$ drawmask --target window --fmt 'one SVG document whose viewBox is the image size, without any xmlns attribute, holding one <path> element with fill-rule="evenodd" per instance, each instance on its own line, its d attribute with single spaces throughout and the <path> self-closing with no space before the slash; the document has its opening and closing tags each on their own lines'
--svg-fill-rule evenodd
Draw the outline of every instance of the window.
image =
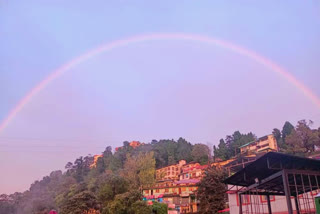
<svg viewBox="0 0 320 214">
<path fill-rule="evenodd" d="M 250 195 L 241 195 L 242 199 L 242 205 L 246 205 L 250 204 Z M 240 195 L 236 194 L 237 204 L 238 207 L 240 205 L 239 196 Z"/>
<path fill-rule="evenodd" d="M 159 193 L 160 192 L 159 189 L 155 189 L 157 190 L 154 192 Z"/>
<path fill-rule="evenodd" d="M 165 192 L 168 193 L 169 191 L 169 189 L 165 189 Z"/>
<path fill-rule="evenodd" d="M 183 192 L 187 191 L 186 190 L 186 187 L 182 187 L 181 190 Z"/>
<path fill-rule="evenodd" d="M 145 194 L 149 194 L 149 190 L 144 190 Z"/>
<path fill-rule="evenodd" d="M 186 178 L 188 178 L 188 174 L 186 174 Z"/>
<path fill-rule="evenodd" d="M 182 197 L 181 199 L 181 203 L 184 204 L 188 204 L 189 202 L 189 197 Z"/>
<path fill-rule="evenodd" d="M 260 199 L 262 203 L 267 202 L 267 196 L 266 195 L 262 195 L 261 194 Z M 270 195 L 270 201 L 275 201 L 275 196 L 274 195 Z"/>
</svg>

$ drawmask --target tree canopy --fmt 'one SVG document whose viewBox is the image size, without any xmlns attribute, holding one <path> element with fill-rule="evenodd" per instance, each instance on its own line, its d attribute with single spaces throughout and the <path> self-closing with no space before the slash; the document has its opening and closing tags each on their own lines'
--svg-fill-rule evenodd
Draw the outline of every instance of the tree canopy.
<svg viewBox="0 0 320 214">
<path fill-rule="evenodd" d="M 207 162 L 209 149 L 206 145 L 202 144 L 193 145 L 182 137 L 176 141 L 167 139 L 158 141 L 154 140 L 150 143 L 142 144 L 139 147 L 133 148 L 128 141 L 123 142 L 123 146 L 113 152 L 111 147 L 107 146 L 100 157 L 96 160 L 93 168 L 94 157 L 90 155 L 78 158 L 73 162 L 68 162 L 65 167 L 66 172 L 58 171 L 53 171 L 49 176 L 45 176 L 42 180 L 33 182 L 29 190 L 22 193 L 13 194 L 9 196 L 12 200 L 8 201 L 0 201 L 0 211 L 9 214 L 42 214 L 54 209 L 62 213 L 76 214 L 77 213 L 85 213 L 97 210 L 104 214 L 115 213 L 124 213 L 128 214 L 135 213 L 166 213 L 167 207 L 156 203 L 151 207 L 141 200 L 141 186 L 152 185 L 155 181 L 155 169 L 170 164 L 174 164 L 183 159 L 188 162 L 195 161 L 199 161 L 204 164 Z M 130 191 L 134 189 L 138 191 Z"/>
<path fill-rule="evenodd" d="M 226 186 L 223 182 L 223 180 L 227 177 L 227 173 L 222 169 L 215 168 L 211 167 L 209 167 L 199 185 L 197 193 L 197 197 L 200 202 L 200 208 L 199 213 L 206 214 L 216 213 L 220 210 L 224 209 L 226 204 Z"/>
</svg>

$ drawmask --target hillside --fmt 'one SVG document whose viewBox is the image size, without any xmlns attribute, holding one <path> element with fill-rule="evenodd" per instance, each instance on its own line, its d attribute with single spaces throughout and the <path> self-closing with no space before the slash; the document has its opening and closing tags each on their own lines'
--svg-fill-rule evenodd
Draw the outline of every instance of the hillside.
<svg viewBox="0 0 320 214">
<path fill-rule="evenodd" d="M 101 154 L 94 156 L 79 157 L 73 162 L 68 162 L 65 167 L 65 171 L 54 171 L 39 181 L 35 181 L 26 192 L 9 195 L 0 195 L 0 214 L 46 214 L 52 209 L 58 210 L 60 214 L 91 212 L 100 211 L 100 213 L 150 213 L 151 207 L 142 201 L 142 187 L 154 184 L 155 180 L 155 170 L 170 165 L 175 164 L 184 159 L 187 163 L 196 162 L 202 165 L 214 160 L 225 160 L 238 154 L 240 146 L 258 138 L 252 133 L 243 134 L 237 131 L 231 135 L 227 135 L 225 139 L 221 139 L 218 146 L 213 148 L 214 158 L 211 157 L 211 149 L 203 144 L 193 144 L 182 138 L 176 140 L 154 140 L 149 143 L 132 142 L 124 141 L 122 147 L 115 148 L 115 153 L 109 145 Z M 273 128 L 273 135 L 276 139 L 280 148 L 280 151 L 297 155 L 307 156 L 315 153 L 320 144 L 320 129 L 311 129 L 312 123 L 301 120 L 295 127 L 288 122 L 284 124 L 282 131 Z M 151 209 L 162 209 L 160 204 L 156 206 Z"/>
</svg>

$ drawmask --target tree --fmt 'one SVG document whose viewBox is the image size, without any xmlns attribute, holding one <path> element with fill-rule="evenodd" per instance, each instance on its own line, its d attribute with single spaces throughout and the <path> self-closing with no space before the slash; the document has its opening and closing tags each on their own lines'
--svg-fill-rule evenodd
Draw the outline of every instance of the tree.
<svg viewBox="0 0 320 214">
<path fill-rule="evenodd" d="M 227 145 L 223 139 L 220 139 L 218 147 L 219 148 L 214 149 L 214 154 L 215 158 L 219 158 L 223 160 L 225 160 L 229 158 Z M 213 147 L 215 148 L 215 146 Z"/>
<path fill-rule="evenodd" d="M 134 214 L 133 210 L 137 209 L 137 204 L 134 203 L 142 200 L 142 196 L 140 192 L 136 191 L 131 191 L 133 192 L 128 192 L 121 194 L 116 195 L 115 199 L 110 203 L 108 207 L 105 207 L 105 208 L 102 213 L 105 214 L 115 214 L 113 213 L 122 214 Z"/>
<path fill-rule="evenodd" d="M 279 129 L 275 128 L 274 128 L 272 132 L 272 133 L 275 138 L 277 142 L 277 144 L 281 151 L 282 151 L 286 150 L 286 146 L 283 141 L 281 131 Z"/>
<path fill-rule="evenodd" d="M 288 148 L 287 152 L 293 154 L 306 156 L 311 153 L 315 151 L 316 147 L 316 146 L 320 146 L 320 141 L 319 134 L 318 130 L 313 130 L 310 128 L 313 124 L 312 120 L 308 122 L 305 120 L 300 120 L 297 125 L 295 129 L 291 131 L 291 134 L 286 137 L 286 141 L 289 147 Z"/>
<path fill-rule="evenodd" d="M 256 136 L 251 132 L 250 132 L 247 134 L 242 134 L 238 131 L 236 131 L 231 135 L 227 135 L 226 138 L 226 143 L 228 151 L 228 158 L 234 157 L 235 156 L 240 153 L 240 151 L 239 147 L 243 145 L 252 141 L 256 140 Z"/>
<path fill-rule="evenodd" d="M 89 210 L 98 210 L 98 205 L 96 197 L 90 192 L 86 191 L 84 191 L 77 194 L 65 201 L 66 202 L 62 205 L 60 213 L 63 214 L 81 214 L 88 213 Z"/>
<path fill-rule="evenodd" d="M 75 179 L 79 182 L 83 181 L 85 176 L 88 175 L 88 174 L 90 170 L 90 166 L 93 162 L 93 157 L 91 156 L 87 156 L 83 158 L 82 156 L 78 158 L 77 158 L 72 166 L 72 172 Z M 70 165 L 69 162 L 66 167 Z"/>
<path fill-rule="evenodd" d="M 152 212 L 155 214 L 167 214 L 168 212 L 168 208 L 167 204 L 161 203 L 156 202 L 158 201 L 154 201 L 152 207 Z"/>
<path fill-rule="evenodd" d="M 156 143 L 154 141 L 153 145 L 153 149 L 156 161 L 156 167 L 163 167 L 171 164 L 175 164 L 178 160 L 176 156 L 177 152 L 178 144 L 173 140 L 160 140 L 160 141 Z"/>
<path fill-rule="evenodd" d="M 192 161 L 192 156 L 191 154 L 193 147 L 191 143 L 187 141 L 183 138 L 180 137 L 177 142 L 177 148 L 175 153 L 176 159 L 177 161 L 182 160 L 186 160 L 186 162 L 188 162 Z"/>
<path fill-rule="evenodd" d="M 294 127 L 290 122 L 286 121 L 283 127 L 281 132 L 282 134 L 282 140 L 285 144 L 286 142 L 286 137 L 291 134 L 291 133 L 294 129 Z"/>
<path fill-rule="evenodd" d="M 150 153 L 141 153 L 137 156 L 132 156 L 128 154 L 127 159 L 125 163 L 124 169 L 122 173 L 124 177 L 126 177 L 130 182 L 131 187 L 134 188 L 140 188 L 140 190 L 142 186 L 145 186 L 153 184 L 155 180 L 154 176 L 155 174 L 155 161 L 153 152 L 148 152 Z"/>
<path fill-rule="evenodd" d="M 223 180 L 227 177 L 227 173 L 223 170 L 218 168 L 209 167 L 205 173 L 205 175 L 200 182 L 199 185 L 197 193 L 197 197 L 200 202 L 199 209 L 199 213 L 206 214 L 216 213 L 220 210 L 221 210 L 225 208 L 226 200 L 226 186 L 223 182 Z"/>
<path fill-rule="evenodd" d="M 138 201 L 134 202 L 131 206 L 131 208 L 130 208 L 128 213 L 131 214 L 151 214 L 152 212 L 152 207 L 147 205 L 148 204 L 144 201 Z"/>
<path fill-rule="evenodd" d="M 103 204 L 104 206 L 108 206 L 108 203 L 110 203 L 110 201 L 114 200 L 115 196 L 119 194 L 122 194 L 128 191 L 128 183 L 125 178 L 115 175 L 111 174 L 113 175 L 108 175 L 107 178 L 106 177 L 101 185 L 99 185 L 98 198 L 102 205 Z"/>
<path fill-rule="evenodd" d="M 209 158 L 210 154 L 210 151 L 207 145 L 201 144 L 195 144 L 191 153 L 192 157 L 194 161 L 198 162 L 203 165 L 204 164 L 208 163 Z"/>
<path fill-rule="evenodd" d="M 16 207 L 15 207 L 13 202 L 7 201 L 0 201 L 0 213 L 7 214 L 12 214 L 16 213 Z"/>
</svg>

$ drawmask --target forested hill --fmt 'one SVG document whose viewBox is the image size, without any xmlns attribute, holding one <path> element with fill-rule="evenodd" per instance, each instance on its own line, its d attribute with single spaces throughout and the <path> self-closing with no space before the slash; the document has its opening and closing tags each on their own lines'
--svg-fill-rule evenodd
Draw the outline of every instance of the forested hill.
<svg viewBox="0 0 320 214">
<path fill-rule="evenodd" d="M 81 210 L 92 209 L 100 210 L 103 213 L 119 213 L 114 210 L 124 209 L 123 213 L 142 213 L 135 209 L 143 209 L 145 204 L 141 204 L 141 186 L 151 184 L 154 182 L 155 169 L 174 164 L 183 159 L 188 162 L 195 161 L 203 164 L 207 164 L 210 153 L 210 149 L 205 144 L 197 144 L 193 145 L 182 138 L 176 140 L 162 140 L 158 141 L 154 140 L 152 142 L 133 147 L 127 141 L 122 144 L 124 145 L 112 153 L 112 149 L 109 145 L 102 154 L 102 157 L 97 160 L 94 167 L 94 156 L 79 157 L 73 162 L 66 163 L 66 172 L 59 171 L 53 171 L 49 176 L 45 176 L 41 181 L 35 181 L 31 186 L 29 190 L 23 193 L 17 193 L 7 196 L 2 194 L 0 202 L 0 214 L 4 213 L 9 214 L 13 213 L 22 214 L 36 213 L 37 214 L 47 214 L 49 210 L 54 209 L 59 210 L 60 214 L 82 213 Z M 80 212 L 76 212 L 77 208 Z"/>
<path fill-rule="evenodd" d="M 109 145 L 94 164 L 94 156 L 79 157 L 73 162 L 67 163 L 65 172 L 60 171 L 53 171 L 49 176 L 45 176 L 41 181 L 35 181 L 31 186 L 29 190 L 22 193 L 15 193 L 11 195 L 0 195 L 0 214 L 47 214 L 49 210 L 54 209 L 58 210 L 60 214 L 71 214 L 82 213 L 89 210 L 99 210 L 102 214 L 117 213 L 150 213 L 150 206 L 147 206 L 142 200 L 141 187 L 145 185 L 151 185 L 154 183 L 155 169 L 174 164 L 183 159 L 189 162 L 194 161 L 204 165 L 213 160 L 211 156 L 211 148 L 203 144 L 192 144 L 181 137 L 178 141 L 172 140 L 154 140 L 149 143 L 133 146 L 128 142 L 124 142 L 122 147 L 118 148 L 114 153 Z M 305 156 L 315 152 L 316 146 L 320 146 L 320 129 L 311 129 L 312 122 L 298 121 L 296 128 L 287 121 L 281 130 L 276 128 L 272 131 L 278 142 L 282 151 Z M 231 135 L 228 135 L 217 143 L 218 147 L 213 147 L 215 158 L 226 159 L 236 155 L 239 153 L 238 147 L 257 138 L 253 133 L 242 134 L 238 130 Z M 161 206 L 155 206 L 155 209 L 161 209 Z"/>
</svg>

